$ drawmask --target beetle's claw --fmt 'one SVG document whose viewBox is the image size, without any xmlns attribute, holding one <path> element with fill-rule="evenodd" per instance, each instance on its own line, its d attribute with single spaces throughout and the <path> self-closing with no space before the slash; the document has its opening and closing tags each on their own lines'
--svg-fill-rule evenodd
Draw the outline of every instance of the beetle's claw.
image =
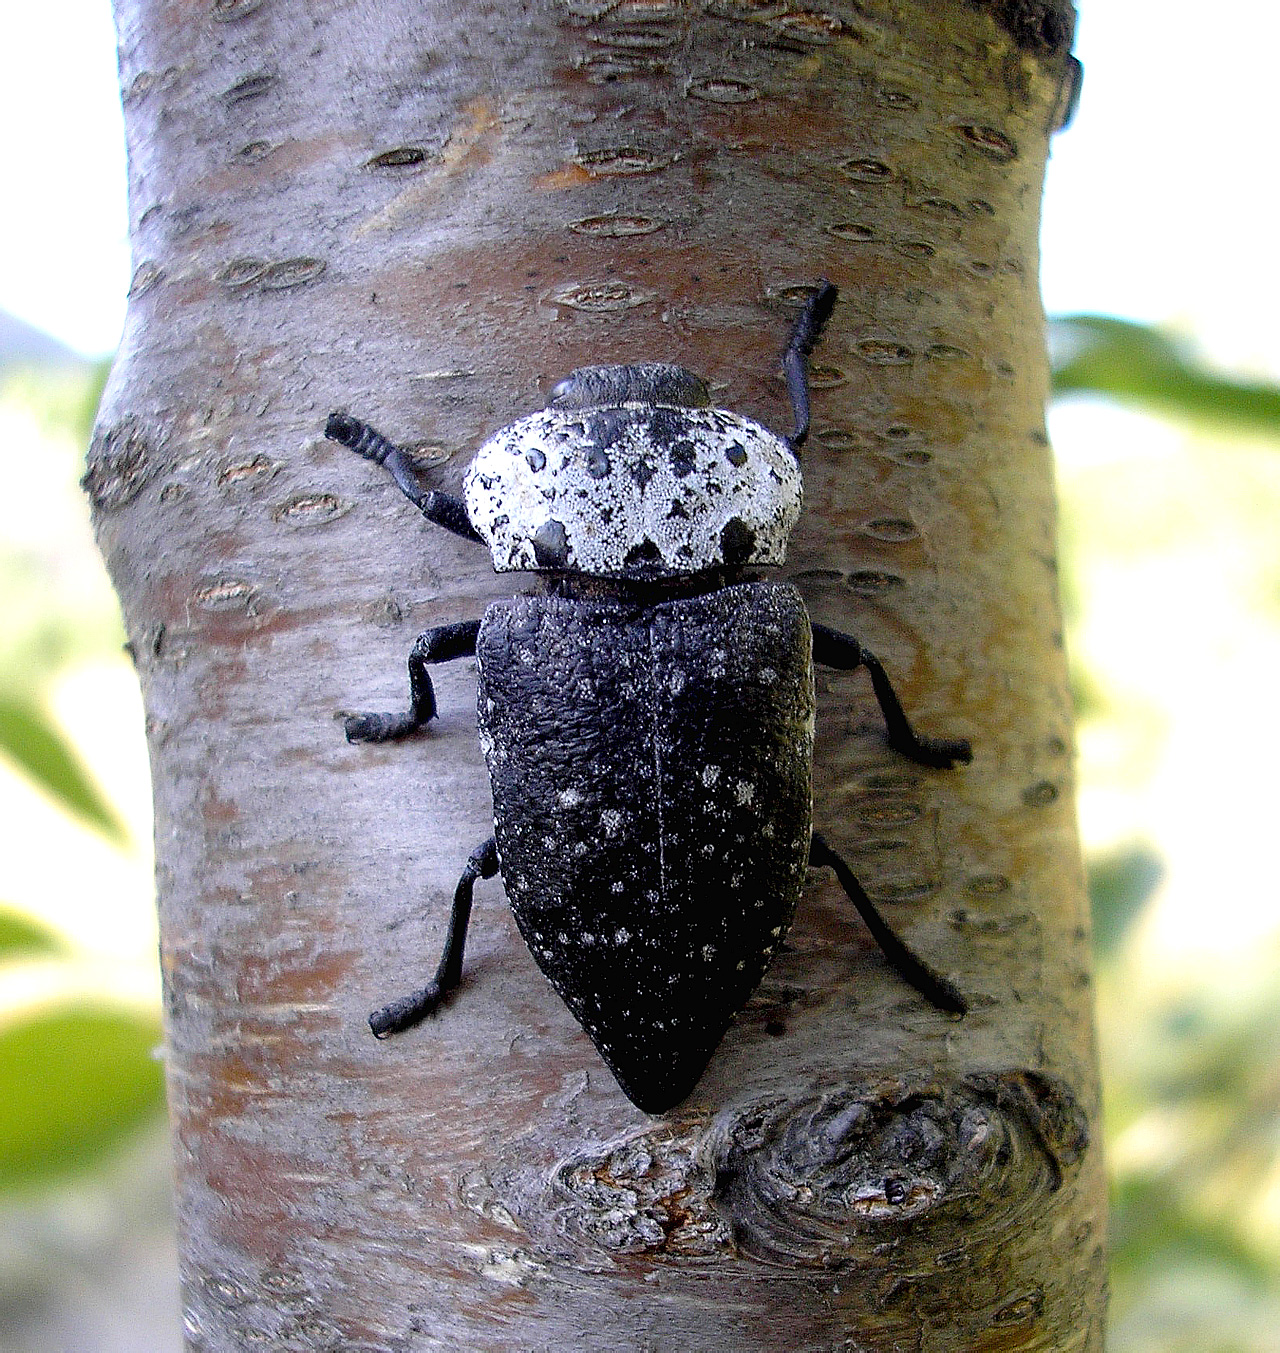
<svg viewBox="0 0 1280 1353">
<path fill-rule="evenodd" d="M 972 760 L 972 747 L 967 739 L 919 738 L 915 761 L 936 769 L 950 769 L 959 764 L 969 765 Z"/>
<path fill-rule="evenodd" d="M 371 1013 L 368 1019 L 370 1029 L 376 1038 L 384 1039 L 415 1025 L 423 1019 L 435 1013 L 441 1001 L 443 994 L 438 983 L 433 980 L 424 988 L 410 995 L 399 999 Z"/>
<path fill-rule="evenodd" d="M 947 740 L 939 740 L 939 747 L 949 758 L 946 768 L 950 768 L 957 764 L 971 764 L 973 756 L 971 744 L 967 739 L 959 739 Z"/>
</svg>

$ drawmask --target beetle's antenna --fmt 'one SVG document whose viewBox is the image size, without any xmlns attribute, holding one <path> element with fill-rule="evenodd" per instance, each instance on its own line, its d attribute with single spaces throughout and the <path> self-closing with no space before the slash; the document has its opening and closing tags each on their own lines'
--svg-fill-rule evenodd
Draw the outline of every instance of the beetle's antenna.
<svg viewBox="0 0 1280 1353">
<path fill-rule="evenodd" d="M 794 325 L 782 359 L 782 366 L 795 418 L 795 430 L 787 440 L 793 452 L 798 452 L 808 437 L 810 429 L 810 409 L 808 359 L 831 315 L 839 293 L 837 287 L 824 278 L 811 293 Z"/>
<path fill-rule="evenodd" d="M 324 435 L 388 470 L 403 493 L 430 521 L 464 538 L 479 542 L 483 539 L 471 524 L 463 502 L 451 495 L 434 490 L 423 492 L 414 479 L 408 454 L 370 426 L 346 412 L 340 410 L 329 414 Z"/>
</svg>

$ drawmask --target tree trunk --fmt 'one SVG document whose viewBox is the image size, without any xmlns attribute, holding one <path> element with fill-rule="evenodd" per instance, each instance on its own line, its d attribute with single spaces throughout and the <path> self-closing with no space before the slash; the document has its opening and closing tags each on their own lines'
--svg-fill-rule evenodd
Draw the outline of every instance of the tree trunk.
<svg viewBox="0 0 1280 1353">
<path fill-rule="evenodd" d="M 1105 1273 L 1086 915 L 1072 804 L 1071 723 L 1059 624 L 1036 237 L 1041 173 L 1065 77 L 1072 13 L 1063 0 L 845 0 L 822 12 L 764 0 L 370 0 L 362 5 L 118 0 L 136 264 L 126 336 L 101 413 L 86 480 L 144 684 L 154 776 L 168 1051 L 189 1348 L 204 1350 L 1098 1350 Z M 387 1043 L 369 1037 L 366 1012 L 429 976 L 466 855 L 491 832 L 489 789 L 475 735 L 472 663 L 437 668 L 441 719 L 422 740 L 349 747 L 335 713 L 402 705 L 411 638 L 513 591 L 480 549 L 421 521 L 382 473 L 321 436 L 328 410 L 344 406 L 420 452 L 425 484 L 452 491 L 481 438 L 542 404 L 548 385 L 574 367 L 600 361 L 678 360 L 711 379 L 716 402 L 784 430 L 789 420 L 776 362 L 798 295 L 825 274 L 843 294 L 815 363 L 815 434 L 805 454 L 806 508 L 787 567 L 817 620 L 859 634 L 890 668 L 918 729 L 973 740 L 971 767 L 923 771 L 889 752 L 865 675 L 820 675 L 814 820 L 912 944 L 969 996 L 967 1017 L 944 1017 L 893 976 L 854 920 L 830 871 L 814 871 L 789 942 L 686 1104 L 656 1119 L 630 1105 L 524 949 L 496 882 L 480 885 L 462 990 L 436 1019 Z"/>
</svg>

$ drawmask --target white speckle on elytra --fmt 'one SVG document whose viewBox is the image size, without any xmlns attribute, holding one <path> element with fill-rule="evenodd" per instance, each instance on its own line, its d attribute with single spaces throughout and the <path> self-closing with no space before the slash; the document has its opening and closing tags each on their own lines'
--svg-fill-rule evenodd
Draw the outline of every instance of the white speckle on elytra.
<svg viewBox="0 0 1280 1353">
<path fill-rule="evenodd" d="M 783 927 L 779 926 L 772 929 L 770 933 L 775 937 L 779 937 L 783 932 Z"/>
<path fill-rule="evenodd" d="M 721 775 L 721 769 L 720 765 L 710 764 L 703 767 L 700 774 L 701 781 L 705 787 L 710 788 L 714 787 Z"/>
<path fill-rule="evenodd" d="M 582 794 L 577 788 L 568 787 L 559 791 L 557 795 L 557 801 L 560 806 L 568 808 L 574 807 L 580 804 L 582 800 Z"/>
<path fill-rule="evenodd" d="M 623 945 L 629 943 L 631 936 L 630 932 L 624 928 L 620 928 L 615 932 L 614 939 L 616 944 Z"/>
<path fill-rule="evenodd" d="M 607 836 L 616 836 L 621 829 L 623 822 L 623 814 L 618 809 L 607 809 L 601 815 L 600 822 Z"/>
<path fill-rule="evenodd" d="M 681 669 L 678 668 L 671 671 L 668 680 L 668 686 L 669 690 L 672 695 L 679 695 L 684 689 L 686 682 L 686 673 Z"/>
<path fill-rule="evenodd" d="M 625 890 L 625 883 L 621 880 L 616 880 L 611 885 L 611 892 L 615 895 L 621 895 Z"/>
<path fill-rule="evenodd" d="M 581 936 L 581 942 L 587 946 L 595 945 L 597 938 L 594 933 L 588 932 L 584 932 Z"/>
<path fill-rule="evenodd" d="M 566 931 L 560 931 L 557 935 L 558 944 L 565 945 L 569 942 L 569 937 Z"/>
<path fill-rule="evenodd" d="M 700 849 L 700 853 L 706 858 L 712 858 L 715 854 L 715 848 L 714 844 L 710 842 L 705 842 Z"/>
<path fill-rule="evenodd" d="M 572 852 L 574 856 L 579 857 L 583 856 L 589 851 L 586 842 L 578 841 L 573 845 Z"/>
<path fill-rule="evenodd" d="M 758 676 L 763 683 L 771 685 L 777 681 L 778 677 L 777 671 L 771 667 L 766 666 L 759 669 Z"/>
<path fill-rule="evenodd" d="M 702 947 L 701 953 L 704 961 L 709 962 L 713 960 L 716 950 L 714 945 L 708 944 Z"/>
<path fill-rule="evenodd" d="M 754 783 L 747 781 L 737 781 L 734 787 L 734 793 L 736 801 L 739 805 L 748 805 L 752 803 L 755 791 Z"/>
</svg>

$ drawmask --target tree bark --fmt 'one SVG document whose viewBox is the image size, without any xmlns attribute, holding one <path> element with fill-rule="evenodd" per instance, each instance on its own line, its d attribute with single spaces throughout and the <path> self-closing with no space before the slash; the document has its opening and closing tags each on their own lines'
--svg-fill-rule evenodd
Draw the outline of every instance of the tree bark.
<svg viewBox="0 0 1280 1353">
<path fill-rule="evenodd" d="M 101 412 L 86 480 L 144 684 L 153 769 L 168 1046 L 188 1341 L 191 1350 L 1008 1350 L 1101 1348 L 1103 1206 L 1084 892 L 1072 808 L 1071 722 L 1056 596 L 1055 535 L 1036 237 L 1043 160 L 1066 75 L 1072 13 L 1063 0 L 844 0 L 821 12 L 763 0 L 371 0 L 366 4 L 118 0 L 136 262 L 126 337 Z M 436 669 L 442 718 L 421 741 L 348 747 L 336 712 L 403 705 L 405 656 L 419 629 L 476 616 L 511 589 L 480 549 L 421 522 L 382 474 L 321 437 L 327 411 L 343 405 L 419 452 L 426 484 L 453 491 L 481 438 L 541 404 L 553 380 L 592 361 L 679 360 L 711 379 L 717 404 L 787 428 L 777 357 L 799 293 L 825 274 L 844 295 L 815 362 L 815 434 L 805 456 L 807 507 L 787 567 L 817 620 L 858 634 L 887 664 L 920 731 L 973 740 L 974 764 L 953 772 L 920 770 L 889 752 L 864 674 L 820 675 L 814 820 L 913 945 L 960 985 L 972 1007 L 961 1021 L 932 1010 L 885 968 L 827 871 L 814 871 L 790 941 L 685 1105 L 652 1119 L 628 1103 L 524 949 L 496 882 L 480 886 L 462 990 L 435 1021 L 385 1044 L 368 1036 L 366 1012 L 430 975 L 461 865 L 492 828 L 468 662 Z"/>
</svg>

